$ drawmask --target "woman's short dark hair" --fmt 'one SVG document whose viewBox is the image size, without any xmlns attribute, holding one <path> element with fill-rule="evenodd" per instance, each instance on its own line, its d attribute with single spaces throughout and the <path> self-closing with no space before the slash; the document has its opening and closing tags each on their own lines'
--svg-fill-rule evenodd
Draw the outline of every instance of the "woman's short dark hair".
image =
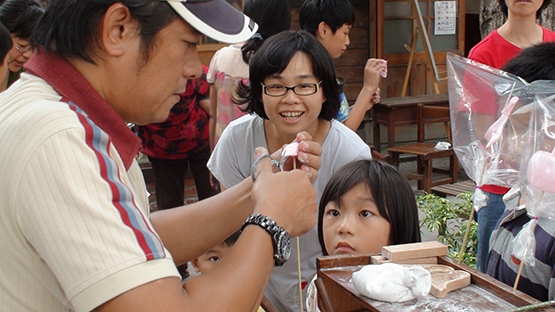
<svg viewBox="0 0 555 312">
<path fill-rule="evenodd" d="M 543 2 L 541 6 L 536 12 L 536 19 L 540 17 L 543 10 L 550 4 L 551 0 L 543 0 Z M 507 0 L 498 0 L 501 10 L 505 17 L 508 17 L 508 8 L 505 1 Z"/>
<path fill-rule="evenodd" d="M 103 17 L 108 8 L 112 5 L 119 2 L 128 7 L 132 17 L 138 22 L 142 53 L 145 61 L 149 61 L 150 53 L 156 42 L 156 35 L 179 16 L 166 1 L 151 0 L 57 0 L 51 2 L 46 11 L 32 40 L 33 47 L 44 47 L 45 51 L 53 51 L 63 58 L 77 58 L 94 64 L 94 58 L 98 56 L 96 52 L 99 45 L 99 39 Z"/>
<path fill-rule="evenodd" d="M 298 31 L 289 30 L 280 33 L 269 38 L 254 55 L 251 59 L 249 65 L 249 83 L 240 82 L 237 91 L 237 98 L 234 99 L 237 104 L 247 104 L 245 111 L 249 113 L 255 113 L 264 119 L 268 119 L 263 107 L 262 94 L 263 90 L 261 84 L 266 78 L 274 74 L 278 74 L 283 72 L 295 54 L 299 52 L 305 54 L 311 62 L 312 72 L 317 79 L 322 81 L 321 85 L 326 101 L 322 104 L 322 109 L 318 118 L 326 120 L 330 120 L 336 117 L 340 106 L 339 98 L 340 92 L 340 88 L 337 82 L 333 60 L 325 48 L 319 43 L 315 37 L 304 31 Z"/>
<path fill-rule="evenodd" d="M 41 2 L 37 0 L 7 0 L 0 5 L 0 21 L 8 30 L 10 34 L 24 40 L 28 40 L 31 38 L 40 19 L 44 13 L 44 8 Z"/>
<path fill-rule="evenodd" d="M 3 64 L 4 62 L 7 54 L 11 49 L 13 45 L 13 42 L 10 34 L 7 28 L 1 23 L 0 24 L 0 60 Z"/>
<path fill-rule="evenodd" d="M 381 161 L 371 160 L 357 160 L 349 163 L 337 170 L 327 184 L 320 201 L 318 220 L 318 237 L 324 255 L 328 255 L 323 238 L 323 219 L 326 205 L 330 202 L 334 202 L 339 206 L 341 197 L 355 186 L 361 183 L 366 185 L 373 198 L 381 216 L 390 223 L 390 230 L 389 244 L 393 245 L 397 244 L 412 243 L 421 241 L 417 205 L 413 190 L 406 178 L 393 166 Z M 374 238 L 368 237 L 369 241 Z"/>
<path fill-rule="evenodd" d="M 290 29 L 291 21 L 291 12 L 288 2 L 283 0 L 246 0 L 243 10 L 243 13 L 251 18 L 259 25 L 258 36 L 255 36 L 245 42 L 241 49 L 244 62 L 248 64 L 250 58 L 260 47 L 264 40 L 282 31 Z"/>
</svg>

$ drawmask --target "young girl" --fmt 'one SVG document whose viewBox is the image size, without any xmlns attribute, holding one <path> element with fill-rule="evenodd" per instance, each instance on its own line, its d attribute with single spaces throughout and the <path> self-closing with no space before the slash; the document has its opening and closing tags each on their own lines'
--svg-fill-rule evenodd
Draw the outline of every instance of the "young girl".
<svg viewBox="0 0 555 312">
<path fill-rule="evenodd" d="M 351 254 L 367 254 L 375 252 L 381 252 L 382 246 L 417 242 L 421 241 L 417 207 L 414 193 L 406 178 L 394 167 L 384 162 L 372 160 L 358 160 L 349 163 L 337 171 L 329 181 L 320 200 L 318 222 L 318 236 L 323 255 Z M 311 283 L 308 288 L 307 311 L 317 311 L 317 297 L 315 285 Z"/>
<path fill-rule="evenodd" d="M 320 143 L 322 148 L 321 163 L 317 178 L 314 183 L 319 197 L 322 193 L 327 182 L 336 170 L 353 159 L 371 159 L 369 147 L 358 135 L 339 122 L 335 120 L 339 106 L 339 87 L 336 82 L 334 64 L 329 54 L 313 35 L 303 31 L 285 31 L 268 39 L 250 60 L 249 69 L 250 84 L 240 84 L 238 94 L 250 114 L 233 121 L 225 130 L 214 150 L 208 166 L 220 183 L 223 189 L 231 187 L 251 175 L 254 147 L 264 146 L 272 154 L 286 144 L 293 142 L 300 131 L 306 131 L 311 135 L 314 141 Z M 274 268 L 265 295 L 279 311 L 297 311 L 302 299 L 299 294 L 296 252 L 297 248 L 296 240 L 292 240 L 292 258 L 282 266 Z M 317 230 L 315 226 L 312 230 L 300 237 L 301 286 L 305 286 L 316 273 L 316 258 L 322 254 L 317 241 Z"/>
</svg>

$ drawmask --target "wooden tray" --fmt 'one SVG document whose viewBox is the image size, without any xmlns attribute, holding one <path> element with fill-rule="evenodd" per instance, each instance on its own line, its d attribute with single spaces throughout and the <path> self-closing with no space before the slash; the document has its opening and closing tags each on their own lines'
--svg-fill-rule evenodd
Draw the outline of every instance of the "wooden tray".
<svg viewBox="0 0 555 312">
<path fill-rule="evenodd" d="M 514 292 L 511 287 L 463 264 L 459 264 L 454 260 L 448 257 L 438 257 L 438 263 L 450 266 L 457 270 L 462 270 L 471 273 L 471 285 L 467 287 L 451 292 L 443 299 L 437 299 L 431 295 L 419 300 L 414 300 L 402 303 L 390 303 L 373 300 L 362 296 L 356 291 L 350 281 L 352 273 L 359 270 L 363 265 L 370 264 L 370 255 L 356 256 L 348 255 L 321 257 L 317 259 L 318 273 L 318 278 L 316 283 L 318 290 L 320 310 L 324 312 L 355 311 L 393 311 L 398 312 L 409 311 L 508 311 L 523 306 L 539 303 L 540 301 L 518 290 Z"/>
</svg>

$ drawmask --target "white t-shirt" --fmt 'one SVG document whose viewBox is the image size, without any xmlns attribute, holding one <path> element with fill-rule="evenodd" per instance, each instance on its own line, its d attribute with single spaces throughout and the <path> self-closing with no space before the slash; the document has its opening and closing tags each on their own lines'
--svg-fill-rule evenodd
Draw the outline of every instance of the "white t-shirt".
<svg viewBox="0 0 555 312">
<path fill-rule="evenodd" d="M 60 102 L 61 98 L 43 79 L 23 73 L 21 79 L 0 95 L 0 173 L 0 304 L 0 311 L 89 311 L 120 294 L 145 283 L 169 276 L 179 276 L 172 259 L 148 220 L 146 189 L 140 168 L 135 161 L 127 171 L 109 136 L 71 103 Z"/>
<path fill-rule="evenodd" d="M 267 144 L 265 139 L 264 120 L 256 115 L 246 115 L 232 122 L 223 133 L 207 165 L 210 170 L 222 185 L 228 188 L 240 182 L 251 175 L 251 168 L 254 161 L 254 148 L 261 146 L 267 148 Z M 354 160 L 371 158 L 369 147 L 358 135 L 336 120 L 332 120 L 330 129 L 322 145 L 321 164 L 317 179 L 314 184 L 317 191 L 317 201 L 319 201 L 325 187 L 334 172 L 347 163 Z M 280 311 L 298 311 L 299 304 L 297 262 L 296 252 L 297 248 L 296 239 L 292 239 L 291 246 L 292 253 L 290 259 L 281 267 L 274 268 L 265 294 L 274 306 Z M 308 283 L 316 273 L 316 258 L 322 254 L 317 235 L 317 228 L 316 226 L 300 238 L 302 282 Z M 302 297 L 306 299 L 306 286 Z"/>
</svg>

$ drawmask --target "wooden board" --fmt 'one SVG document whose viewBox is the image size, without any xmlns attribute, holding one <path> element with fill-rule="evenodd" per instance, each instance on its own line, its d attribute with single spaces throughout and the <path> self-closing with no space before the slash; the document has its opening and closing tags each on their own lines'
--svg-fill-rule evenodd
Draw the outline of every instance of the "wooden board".
<svg viewBox="0 0 555 312">
<path fill-rule="evenodd" d="M 437 256 L 443 256 L 448 254 L 448 246 L 436 241 L 430 241 L 426 242 L 422 242 L 418 243 L 384 246 L 382 249 L 382 255 L 393 262 L 402 260 L 413 259 Z"/>
<path fill-rule="evenodd" d="M 359 270 L 362 266 L 370 263 L 370 256 L 377 254 L 357 256 L 329 256 L 317 258 L 319 305 L 322 312 L 345 311 L 393 311 L 397 312 L 406 311 L 461 311 L 461 307 L 467 307 L 469 311 L 509 311 L 521 306 L 539 303 L 535 298 L 519 291 L 513 292 L 512 288 L 486 275 L 463 264 L 458 264 L 453 260 L 445 256 L 438 257 L 438 263 L 447 265 L 457 270 L 462 270 L 471 274 L 471 285 L 467 287 L 451 292 L 442 300 L 429 295 L 422 299 L 409 301 L 404 303 L 390 303 L 373 300 L 361 296 L 354 288 L 350 281 L 352 273 Z M 325 303 L 329 304 L 330 309 L 325 309 Z"/>
</svg>

